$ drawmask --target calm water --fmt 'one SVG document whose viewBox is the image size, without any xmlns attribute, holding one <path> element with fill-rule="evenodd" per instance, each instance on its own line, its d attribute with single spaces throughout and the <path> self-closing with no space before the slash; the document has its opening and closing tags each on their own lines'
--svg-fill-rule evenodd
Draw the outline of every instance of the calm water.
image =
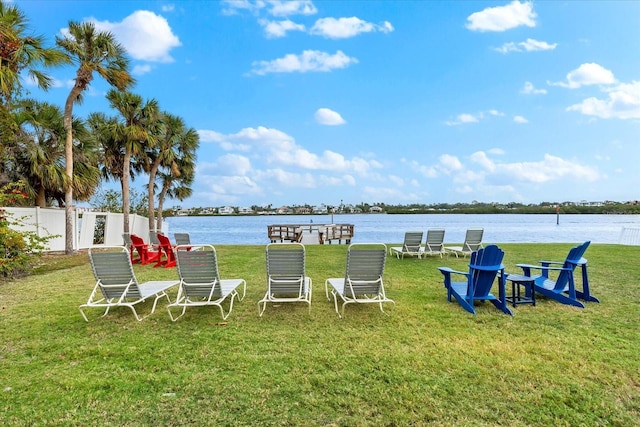
<svg viewBox="0 0 640 427">
<path fill-rule="evenodd" d="M 333 216 L 334 223 L 355 224 L 355 236 L 352 242 L 374 242 L 393 243 L 402 242 L 405 231 L 425 231 L 429 228 L 442 228 L 446 230 L 445 243 L 462 243 L 467 228 L 478 227 L 484 228 L 483 242 L 488 243 L 532 242 L 543 243 L 579 243 L 590 239 L 592 243 L 617 243 L 623 227 L 640 227 L 640 215 L 560 215 L 558 225 L 556 215 L 518 215 L 514 214 L 498 215 L 413 214 L 399 215 L 373 214 L 346 214 Z M 330 215 L 283 215 L 279 216 L 225 216 L 203 217 L 167 217 L 170 237 L 176 232 L 185 232 L 190 234 L 192 243 L 233 244 L 268 244 L 267 226 L 274 224 L 328 224 L 332 222 Z"/>
</svg>

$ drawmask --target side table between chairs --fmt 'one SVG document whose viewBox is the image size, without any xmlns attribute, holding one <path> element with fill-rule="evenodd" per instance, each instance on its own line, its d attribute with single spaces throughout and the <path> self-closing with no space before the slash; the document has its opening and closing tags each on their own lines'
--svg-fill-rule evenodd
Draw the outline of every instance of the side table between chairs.
<svg viewBox="0 0 640 427">
<path fill-rule="evenodd" d="M 534 283 L 534 278 L 527 276 L 516 274 L 505 273 L 505 279 L 511 282 L 511 295 L 504 298 L 515 307 L 522 304 L 529 304 L 536 305 Z M 524 288 L 524 294 L 522 291 Z"/>
</svg>

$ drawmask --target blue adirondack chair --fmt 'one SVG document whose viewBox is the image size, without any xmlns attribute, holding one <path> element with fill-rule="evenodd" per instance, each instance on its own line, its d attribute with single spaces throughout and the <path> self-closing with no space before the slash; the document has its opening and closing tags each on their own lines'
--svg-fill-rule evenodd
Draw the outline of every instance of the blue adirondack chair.
<svg viewBox="0 0 640 427">
<path fill-rule="evenodd" d="M 544 261 L 540 261 L 540 265 L 517 264 L 523 271 L 523 275 L 534 278 L 534 287 L 535 291 L 564 304 L 572 305 L 580 308 L 584 308 L 584 304 L 577 299 L 579 298 L 588 301 L 599 302 L 598 299 L 590 295 L 586 260 L 583 256 L 591 241 L 587 241 L 582 244 L 574 247 L 570 250 L 564 262 Z M 582 269 L 582 273 L 583 291 L 576 290 L 574 275 L 574 271 L 579 265 Z M 531 275 L 531 269 L 536 269 L 541 270 L 541 275 Z M 550 271 L 558 273 L 555 281 L 551 279 L 549 273 Z"/>
<path fill-rule="evenodd" d="M 475 314 L 474 301 L 489 301 L 497 308 L 506 314 L 514 315 L 506 305 L 505 290 L 505 280 L 504 267 L 502 263 L 504 253 L 497 245 L 489 245 L 482 249 L 472 252 L 468 272 L 460 272 L 447 267 L 439 267 L 440 272 L 444 275 L 444 285 L 447 290 L 447 298 L 450 303 L 452 295 L 466 311 Z M 498 278 L 499 288 L 498 298 L 490 292 L 496 277 Z M 451 279 L 453 273 L 467 277 L 465 281 L 455 282 Z"/>
</svg>

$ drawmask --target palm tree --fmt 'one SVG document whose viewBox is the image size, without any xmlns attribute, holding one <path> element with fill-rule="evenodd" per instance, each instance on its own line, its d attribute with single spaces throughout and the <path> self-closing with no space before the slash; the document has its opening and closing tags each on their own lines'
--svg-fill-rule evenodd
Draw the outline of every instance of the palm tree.
<svg viewBox="0 0 640 427">
<path fill-rule="evenodd" d="M 158 223 L 159 227 L 155 226 L 155 210 L 154 203 L 155 199 L 156 177 L 160 169 L 167 170 L 168 175 L 179 177 L 182 173 L 180 165 L 192 169 L 192 165 L 195 161 L 196 151 L 199 144 L 199 137 L 196 130 L 192 128 L 187 128 L 182 118 L 168 113 L 162 113 L 162 123 L 156 144 L 147 151 L 145 170 L 149 175 L 148 192 L 148 208 L 149 228 L 150 232 L 161 229 L 161 219 Z"/>
<path fill-rule="evenodd" d="M 124 233 L 130 233 L 129 224 L 130 202 L 129 193 L 131 164 L 133 158 L 144 157 L 146 150 L 155 145 L 156 137 L 155 127 L 158 122 L 160 113 L 157 101 L 153 99 L 144 102 L 141 96 L 129 92 L 119 91 L 111 89 L 107 94 L 110 105 L 119 112 L 123 120 L 116 125 L 115 130 L 116 138 L 124 143 L 124 150 L 122 168 L 122 188 L 124 223 Z"/>
<path fill-rule="evenodd" d="M 163 208 L 164 202 L 167 197 L 180 200 L 181 201 L 193 195 L 191 186 L 193 182 L 195 174 L 194 168 L 195 164 L 191 163 L 191 164 L 178 165 L 177 170 L 181 170 L 180 174 L 174 175 L 170 170 L 169 173 L 159 172 L 159 179 L 162 184 L 162 188 L 158 197 L 158 206 L 157 229 L 161 229 L 163 217 Z"/>
<path fill-rule="evenodd" d="M 42 89 L 47 90 L 51 85 L 53 80 L 39 69 L 43 67 L 50 67 L 70 62 L 68 58 L 61 50 L 44 47 L 45 41 L 43 36 L 30 34 L 28 20 L 21 10 L 16 6 L 0 0 L 0 184 L 12 181 L 11 172 L 16 150 L 15 141 L 19 130 L 13 119 L 12 99 L 22 92 L 22 78 L 24 73 Z"/>
<path fill-rule="evenodd" d="M 116 130 L 119 120 L 115 117 L 107 117 L 103 112 L 93 112 L 88 116 L 87 123 L 88 129 L 100 152 L 100 170 L 102 178 L 106 180 L 113 179 L 119 181 L 122 185 L 124 150 L 125 143 L 117 139 Z"/>
<path fill-rule="evenodd" d="M 90 22 L 77 23 L 72 21 L 69 25 L 68 32 L 64 37 L 56 37 L 57 45 L 64 50 L 78 67 L 74 84 L 66 100 L 64 110 L 64 124 L 66 131 L 65 156 L 66 173 L 68 181 L 65 191 L 65 208 L 66 228 L 65 251 L 68 255 L 73 252 L 73 214 L 72 210 L 73 196 L 73 188 L 71 184 L 73 175 L 73 138 L 72 117 L 74 103 L 81 102 L 83 93 L 92 81 L 94 71 L 101 76 L 111 85 L 123 91 L 135 82 L 128 70 L 129 62 L 124 49 L 109 32 L 97 31 L 94 24 Z"/>
<path fill-rule="evenodd" d="M 64 143 L 65 133 L 63 122 L 63 114 L 60 108 L 49 103 L 30 100 L 24 100 L 18 104 L 18 108 L 14 116 L 15 120 L 21 130 L 15 157 L 16 173 L 28 184 L 26 189 L 35 199 L 35 206 L 46 207 L 52 199 L 63 200 L 66 177 L 62 163 L 65 151 Z M 88 139 L 85 125 L 81 120 L 74 118 L 73 123 L 74 134 L 81 140 L 87 140 L 83 144 L 77 139 L 74 144 L 74 159 L 76 166 L 74 177 L 74 190 L 78 200 L 88 200 L 99 183 L 100 178 L 97 166 L 97 156 L 94 147 Z"/>
<path fill-rule="evenodd" d="M 45 38 L 40 35 L 27 35 L 28 27 L 28 20 L 22 11 L 15 5 L 9 5 L 4 2 L 0 1 L 0 94 L 5 102 L 10 100 L 14 95 L 22 90 L 21 73 L 26 70 L 28 76 L 41 88 L 46 90 L 52 85 L 52 79 L 41 71 L 37 68 L 55 66 L 71 62 L 65 53 L 55 48 L 44 48 Z"/>
</svg>

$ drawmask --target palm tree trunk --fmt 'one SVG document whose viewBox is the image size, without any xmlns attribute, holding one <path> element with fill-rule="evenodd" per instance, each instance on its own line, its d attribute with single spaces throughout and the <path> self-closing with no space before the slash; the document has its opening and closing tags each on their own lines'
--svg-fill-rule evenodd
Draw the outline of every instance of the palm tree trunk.
<svg viewBox="0 0 640 427">
<path fill-rule="evenodd" d="M 131 153 L 128 147 L 125 151 L 123 164 L 122 187 L 123 220 L 123 233 L 130 234 L 129 220 L 130 206 L 130 167 Z"/>
<path fill-rule="evenodd" d="M 167 185 L 163 185 L 163 187 L 159 195 L 158 206 L 157 228 L 157 229 L 161 229 L 162 227 L 163 213 L 162 215 L 163 209 L 163 205 L 169 186 Z"/>
<path fill-rule="evenodd" d="M 39 184 L 37 194 L 36 196 L 35 205 L 41 208 L 47 207 L 46 206 L 46 195 L 44 186 L 40 185 Z"/>
<path fill-rule="evenodd" d="M 161 222 L 158 222 L 158 226 L 156 228 L 155 215 L 155 209 L 154 205 L 155 193 L 154 185 L 159 163 L 160 163 L 158 159 L 153 165 L 149 173 L 148 194 L 148 214 L 149 230 L 150 232 L 161 231 Z"/>
<path fill-rule="evenodd" d="M 66 131 L 65 152 L 65 175 L 66 173 L 65 187 L 65 254 L 70 255 L 74 253 L 73 224 L 73 160 L 73 133 L 72 124 L 73 104 L 81 92 L 80 88 L 74 87 L 67 98 L 65 104 L 63 123 Z"/>
</svg>

